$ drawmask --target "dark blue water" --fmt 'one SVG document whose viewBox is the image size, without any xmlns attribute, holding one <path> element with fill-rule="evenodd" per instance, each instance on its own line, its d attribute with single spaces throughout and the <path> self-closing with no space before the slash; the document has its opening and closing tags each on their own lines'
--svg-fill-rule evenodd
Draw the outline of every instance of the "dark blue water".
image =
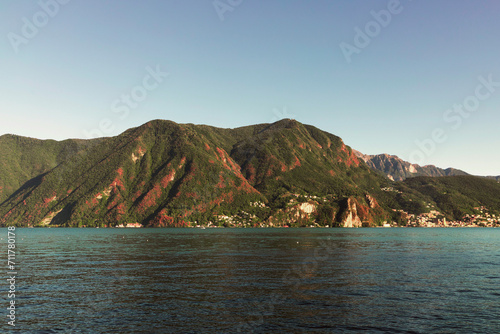
<svg viewBox="0 0 500 334">
<path fill-rule="evenodd" d="M 243 332 L 268 333 L 500 333 L 500 229 L 197 229 L 52 229 L 17 229 L 16 329 L 21 333 L 232 333 Z M 7 332 L 8 285 L 5 280 L 0 286 L 0 302 L 2 309 L 2 332 Z M 6 263 L 7 229 L 0 229 L 2 261 Z"/>
</svg>

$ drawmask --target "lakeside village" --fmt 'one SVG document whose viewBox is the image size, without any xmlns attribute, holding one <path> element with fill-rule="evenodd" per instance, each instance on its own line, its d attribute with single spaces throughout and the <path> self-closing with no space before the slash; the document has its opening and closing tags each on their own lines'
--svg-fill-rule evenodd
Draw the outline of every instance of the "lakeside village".
<svg viewBox="0 0 500 334">
<path fill-rule="evenodd" d="M 476 210 L 480 211 L 480 214 L 472 215 L 467 214 L 462 221 L 447 221 L 439 211 L 432 210 L 428 213 L 424 213 L 419 215 L 407 214 L 408 222 L 406 225 L 393 224 L 385 222 L 381 227 L 426 227 L 430 228 L 434 227 L 500 227 L 500 216 L 493 214 L 489 214 L 484 207 L 477 207 Z M 218 216 L 219 220 L 224 220 L 225 224 L 216 224 L 212 222 L 208 222 L 206 226 L 195 223 L 190 227 L 204 228 L 235 227 L 255 227 L 252 225 L 237 221 L 239 217 L 222 216 Z M 128 223 L 115 226 L 117 228 L 140 228 L 144 226 L 139 223 Z M 256 227 L 282 227 L 280 226 L 273 226 L 269 224 L 261 223 Z M 320 226 L 316 224 L 307 227 L 322 227 L 327 228 L 331 226 Z M 401 209 L 398 211 L 404 213 Z"/>
<path fill-rule="evenodd" d="M 384 227 L 461 227 L 500 227 L 500 215 L 494 214 L 489 212 L 488 208 L 482 206 L 478 207 L 474 207 L 475 214 L 467 214 L 457 221 L 448 221 L 442 213 L 434 209 L 431 203 L 427 203 L 427 207 L 430 211 L 426 213 L 422 213 L 418 215 L 408 213 L 402 210 L 393 210 L 396 212 L 400 212 L 406 221 L 406 224 L 390 224 L 384 223 Z M 390 187 L 386 188 L 382 188 L 381 191 L 387 191 L 400 192 Z"/>
<path fill-rule="evenodd" d="M 480 214 L 471 215 L 467 214 L 462 221 L 447 221 L 439 211 L 432 210 L 428 213 L 424 213 L 419 215 L 407 214 L 408 221 L 406 225 L 401 225 L 384 222 L 382 226 L 378 227 L 425 227 L 429 228 L 444 227 L 500 227 L 500 216 L 493 214 L 489 214 L 484 207 L 477 207 L 476 210 L 480 211 Z M 253 227 L 255 226 L 244 222 L 237 222 L 239 217 L 223 216 L 217 216 L 220 220 L 224 221 L 224 224 L 216 224 L 212 222 L 208 222 L 206 226 L 195 223 L 190 227 L 204 228 L 235 227 Z M 117 228 L 140 228 L 144 226 L 139 223 L 128 223 L 115 226 Z M 282 227 L 280 226 L 274 226 L 271 224 L 260 223 L 257 227 L 265 228 L 266 227 Z M 320 226 L 317 224 L 307 226 L 311 228 L 318 227 L 328 228 L 331 226 Z M 283 227 L 290 227 L 286 225 Z M 404 213 L 401 209 L 400 212 Z"/>
<path fill-rule="evenodd" d="M 484 206 L 474 208 L 477 214 L 467 214 L 459 221 L 448 221 L 443 214 L 433 208 L 431 203 L 427 203 L 427 208 L 431 210 L 426 213 L 422 213 L 417 215 L 408 213 L 402 210 L 393 210 L 399 212 L 404 219 L 402 223 L 388 222 L 383 222 L 379 227 L 425 227 L 429 228 L 446 227 L 500 227 L 500 215 L 493 214 Z M 235 216 L 218 215 L 215 222 L 210 221 L 206 224 L 198 224 L 198 222 L 193 222 L 188 224 L 189 227 L 202 228 L 219 228 L 223 227 L 242 228 L 250 228 L 254 227 L 265 228 L 272 228 L 295 227 L 298 225 L 290 224 L 276 224 L 271 221 L 263 222 L 259 221 L 255 215 L 243 211 Z M 310 218 L 313 214 L 316 208 L 314 202 L 322 199 L 315 196 L 305 196 L 308 202 L 297 202 L 296 198 L 290 201 L 290 206 L 286 215 L 285 221 L 292 221 L 298 219 Z M 117 225 L 116 228 L 138 228 L 145 227 L 141 224 L 136 222 Z M 338 226 L 343 227 L 368 227 L 371 225 L 362 221 L 360 225 L 352 224 L 348 224 L 344 221 Z M 316 223 L 308 225 L 300 225 L 301 227 L 312 228 L 329 228 L 329 225 L 322 226 Z M 265 208 L 265 204 L 261 202 L 254 202 L 250 206 Z M 352 215 L 350 212 L 351 219 L 352 221 Z"/>
<path fill-rule="evenodd" d="M 373 197 L 366 193 L 365 199 L 350 197 L 345 200 L 344 207 L 335 209 L 331 207 L 329 211 L 322 210 L 321 203 L 326 204 L 332 200 L 331 196 L 322 197 L 289 193 L 289 199 L 285 208 L 279 210 L 264 220 L 258 218 L 255 214 L 244 211 L 232 216 L 221 214 L 213 217 L 213 221 L 203 223 L 182 221 L 182 225 L 157 226 L 164 227 L 220 228 L 224 227 L 237 228 L 283 228 L 292 227 L 315 228 L 346 227 L 467 227 L 500 227 L 500 214 L 491 213 L 486 206 L 474 207 L 474 214 L 467 214 L 458 221 L 450 221 L 430 203 L 425 204 L 428 212 L 417 214 L 411 214 L 403 210 L 392 209 L 398 216 L 398 222 L 375 221 L 373 213 L 380 212 L 381 207 Z M 125 222 L 115 226 L 100 225 L 105 228 L 139 228 L 148 227 L 138 222 Z M 262 202 L 251 202 L 249 206 L 268 213 L 270 208 Z M 60 227 L 56 225 L 49 226 L 50 219 L 45 219 L 43 223 L 37 226 L 29 225 L 27 227 Z M 381 188 L 382 191 L 400 192 L 392 188 Z M 91 227 L 79 223 L 77 227 Z"/>
<path fill-rule="evenodd" d="M 432 210 L 428 213 L 424 213 L 419 215 L 407 214 L 408 220 L 408 224 L 400 227 L 500 227 L 500 217 L 494 214 L 490 214 L 485 207 L 476 207 L 475 210 L 479 211 L 479 214 L 465 215 L 461 221 L 447 221 L 441 213 L 435 210 Z"/>
<path fill-rule="evenodd" d="M 407 225 L 384 222 L 383 225 L 376 227 L 424 227 L 428 228 L 447 227 L 500 227 L 500 217 L 494 214 L 484 213 L 473 215 L 466 215 L 462 221 L 447 221 L 439 211 L 432 210 L 428 213 L 424 213 L 419 215 L 407 214 L 408 220 Z M 218 223 L 209 222 L 205 225 L 201 225 L 195 222 L 188 227 L 205 228 L 221 228 L 225 227 L 240 228 L 250 228 L 254 227 L 263 228 L 274 228 L 291 227 L 287 225 L 281 226 L 276 226 L 264 223 L 254 224 L 240 220 L 241 217 L 228 216 L 220 215 Z M 113 228 L 143 228 L 143 224 L 137 223 L 133 223 L 119 224 Z M 312 228 L 329 228 L 329 225 L 321 226 L 317 224 L 313 224 L 305 227 Z M 360 227 L 369 227 L 364 224 Z M 82 225 L 83 229 L 88 226 Z M 404 213 L 401 209 L 398 211 Z M 220 221 L 223 221 L 222 225 Z"/>
</svg>

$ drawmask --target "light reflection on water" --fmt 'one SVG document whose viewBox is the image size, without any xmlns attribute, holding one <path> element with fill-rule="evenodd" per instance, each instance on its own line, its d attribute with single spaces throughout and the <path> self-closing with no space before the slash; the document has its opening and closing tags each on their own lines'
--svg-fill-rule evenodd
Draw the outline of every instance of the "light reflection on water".
<svg viewBox="0 0 500 334">
<path fill-rule="evenodd" d="M 17 280 L 17 327 L 28 333 L 183 333 L 286 332 L 351 332 L 370 331 L 376 333 L 406 332 L 493 333 L 500 331 L 500 323 L 497 316 L 500 305 L 500 233 L 497 229 L 174 229 L 16 229 L 19 276 Z M 0 303 L 7 305 L 6 295 L 1 294 Z M 0 233 L 8 235 L 5 228 Z"/>
</svg>

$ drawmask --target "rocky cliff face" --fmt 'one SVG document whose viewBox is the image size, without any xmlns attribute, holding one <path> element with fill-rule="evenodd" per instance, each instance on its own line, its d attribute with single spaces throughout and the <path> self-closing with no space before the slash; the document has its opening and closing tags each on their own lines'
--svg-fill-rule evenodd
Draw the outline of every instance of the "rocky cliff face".
<svg viewBox="0 0 500 334">
<path fill-rule="evenodd" d="M 265 222 L 271 226 L 275 227 L 290 226 L 310 226 L 316 224 L 316 212 L 319 205 L 317 201 L 310 200 L 310 201 L 302 203 L 289 203 L 289 206 L 286 208 L 278 210 L 271 216 Z M 327 223 L 330 225 L 333 225 L 333 220 Z"/>
<path fill-rule="evenodd" d="M 357 197 L 349 197 L 342 203 L 338 219 L 341 227 L 352 227 L 373 226 L 377 226 L 386 220 L 386 214 L 374 197 L 367 193 L 363 198 Z"/>
<path fill-rule="evenodd" d="M 357 227 L 361 227 L 362 225 L 361 219 L 359 217 L 357 210 L 357 206 L 356 201 L 352 198 L 348 198 L 347 201 L 347 208 L 344 215 L 342 220 L 341 221 L 341 226 L 344 227 L 350 227 L 348 228 Z"/>
<path fill-rule="evenodd" d="M 435 177 L 444 176 L 469 175 L 461 170 L 450 168 L 444 169 L 431 165 L 422 166 L 405 161 L 396 156 L 387 154 L 371 155 L 365 155 L 358 151 L 354 151 L 355 154 L 364 161 L 371 168 L 381 172 L 393 181 L 402 181 L 410 177 L 419 176 L 430 176 Z"/>
</svg>

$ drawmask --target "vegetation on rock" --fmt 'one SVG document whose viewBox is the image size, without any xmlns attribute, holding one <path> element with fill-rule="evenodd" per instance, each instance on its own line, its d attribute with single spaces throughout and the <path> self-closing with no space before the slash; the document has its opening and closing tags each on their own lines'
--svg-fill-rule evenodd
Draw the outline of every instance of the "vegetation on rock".
<svg viewBox="0 0 500 334">
<path fill-rule="evenodd" d="M 449 219 L 459 219 L 479 206 L 487 206 L 491 212 L 498 212 L 500 205 L 500 186 L 497 181 L 469 176 L 431 178 L 418 177 L 395 183 L 368 167 L 340 138 L 311 126 L 287 119 L 271 124 L 262 124 L 234 129 L 222 129 L 203 125 L 179 124 L 169 121 L 155 120 L 115 137 L 90 140 L 44 141 L 9 135 L 0 137 L 1 168 L 0 173 L 0 224 L 23 226 L 113 226 L 139 223 L 144 226 L 175 227 L 206 225 L 254 227 L 260 226 L 378 226 L 388 221 L 404 224 L 405 215 L 439 210 Z"/>
</svg>

